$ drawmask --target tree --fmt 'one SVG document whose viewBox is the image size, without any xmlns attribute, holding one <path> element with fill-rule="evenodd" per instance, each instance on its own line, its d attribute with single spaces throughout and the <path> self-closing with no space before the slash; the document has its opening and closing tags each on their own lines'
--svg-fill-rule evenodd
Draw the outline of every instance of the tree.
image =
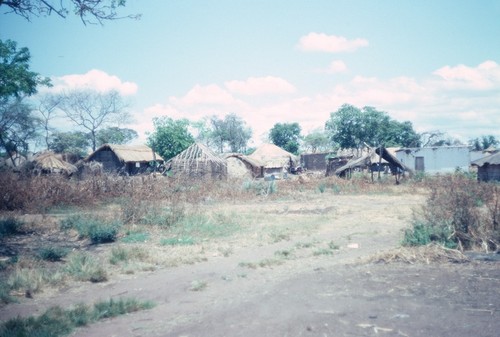
<svg viewBox="0 0 500 337">
<path fill-rule="evenodd" d="M 450 146 L 455 145 L 463 145 L 461 141 L 457 139 L 452 138 L 444 132 L 437 130 L 429 131 L 423 132 L 419 135 L 420 139 L 420 143 L 422 147 Z"/>
<path fill-rule="evenodd" d="M 227 149 L 231 152 L 245 152 L 247 144 L 252 135 L 252 131 L 240 117 L 232 113 L 227 115 L 222 119 L 215 116 L 210 118 L 211 130 L 209 137 L 211 141 L 218 149 L 221 154 Z"/>
<path fill-rule="evenodd" d="M 97 136 L 97 132 L 102 128 L 114 123 L 118 123 L 127 121 L 129 117 L 127 110 L 127 105 L 117 91 L 111 91 L 103 93 L 89 90 L 76 90 L 61 94 L 60 108 L 71 121 L 77 126 L 89 132 L 92 150 L 95 151 L 98 143 Z"/>
<path fill-rule="evenodd" d="M 124 16 L 118 16 L 118 8 L 126 6 L 126 0 L 64 0 L 58 1 L 36 0 L 4 0 L 0 2 L 0 8 L 5 5 L 12 12 L 23 17 L 29 21 L 32 17 L 47 16 L 54 14 L 62 18 L 66 18 L 71 12 L 79 16 L 84 25 L 98 23 L 102 24 L 105 21 L 115 20 L 125 18 L 140 19 L 140 14 L 132 14 Z"/>
<path fill-rule="evenodd" d="M 492 135 L 485 135 L 487 136 L 482 136 L 478 138 L 471 139 L 469 142 L 469 146 L 470 146 L 476 151 L 480 151 L 488 149 L 490 147 L 494 147 L 500 144 L 500 141 L 496 139 L 496 137 Z"/>
<path fill-rule="evenodd" d="M 38 110 L 41 116 L 40 120 L 44 131 L 44 140 L 46 148 L 49 149 L 50 137 L 53 130 L 50 124 L 51 120 L 55 118 L 56 114 L 57 108 L 60 102 L 60 98 L 55 95 L 45 95 L 40 98 L 40 102 Z"/>
<path fill-rule="evenodd" d="M 40 120 L 33 115 L 31 106 L 25 104 L 25 98 L 37 93 L 38 86 L 50 86 L 50 79 L 41 77 L 37 72 L 30 71 L 29 63 L 31 56 L 27 48 L 17 49 L 17 43 L 11 40 L 4 41 L 0 40 L 0 147 L 6 151 L 15 165 L 10 152 L 21 150 L 27 151 L 29 142 L 33 140 L 38 136 L 37 132 Z"/>
<path fill-rule="evenodd" d="M 53 134 L 49 143 L 49 149 L 57 153 L 67 153 L 75 155 L 78 157 L 82 157 L 86 156 L 88 149 L 90 145 L 88 134 L 80 131 L 73 131 L 71 132 L 56 132 Z"/>
<path fill-rule="evenodd" d="M 137 138 L 139 134 L 135 130 L 127 128 L 109 127 L 104 129 L 98 130 L 96 135 L 97 139 L 97 147 L 107 143 L 112 144 L 126 144 Z"/>
<path fill-rule="evenodd" d="M 304 137 L 304 146 L 307 151 L 314 153 L 328 150 L 331 146 L 329 137 L 324 130 L 318 129 L 313 131 Z"/>
<path fill-rule="evenodd" d="M 186 149 L 194 143 L 194 138 L 188 130 L 189 121 L 186 119 L 175 120 L 169 117 L 163 116 L 165 117 L 153 118 L 154 132 L 148 136 L 148 145 L 161 155 L 166 161 L 174 157 Z"/>
<path fill-rule="evenodd" d="M 301 128 L 299 124 L 295 122 L 296 123 L 276 123 L 270 131 L 269 136 L 272 143 L 294 154 L 298 154 Z"/>
<path fill-rule="evenodd" d="M 419 142 L 419 135 L 414 131 L 411 121 L 399 122 L 393 119 L 385 112 L 379 111 L 372 107 L 365 107 L 361 109 L 345 103 L 338 111 L 332 112 L 330 118 L 326 123 L 325 128 L 329 132 L 331 141 L 335 144 L 342 148 L 353 148 L 360 149 L 366 144 L 373 147 L 382 146 L 418 146 Z"/>
</svg>

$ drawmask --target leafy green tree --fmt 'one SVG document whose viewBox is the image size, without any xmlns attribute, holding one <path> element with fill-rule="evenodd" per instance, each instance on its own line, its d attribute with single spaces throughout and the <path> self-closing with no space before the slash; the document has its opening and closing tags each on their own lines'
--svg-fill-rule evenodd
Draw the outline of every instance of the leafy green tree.
<svg viewBox="0 0 500 337">
<path fill-rule="evenodd" d="M 480 137 L 472 139 L 469 142 L 469 146 L 470 146 L 476 151 L 481 151 L 489 148 L 490 146 L 495 147 L 499 144 L 500 144 L 500 141 L 496 139 L 496 137 L 492 135 L 484 135 Z"/>
<path fill-rule="evenodd" d="M 199 135 L 197 139 L 202 140 L 204 143 L 222 153 L 226 151 L 235 152 L 245 152 L 246 150 L 247 144 L 252 134 L 252 130 L 246 125 L 245 121 L 235 114 L 232 113 L 227 115 L 222 119 L 216 116 L 212 116 L 207 120 L 201 121 L 196 124 Z"/>
<path fill-rule="evenodd" d="M 39 86 L 50 86 L 50 79 L 41 77 L 38 73 L 31 71 L 29 65 L 31 56 L 27 48 L 17 48 L 17 43 L 11 40 L 0 40 L 0 148 L 3 148 L 10 156 L 12 151 L 27 151 L 29 142 L 38 137 L 38 129 L 40 125 L 40 121 L 32 112 L 32 108 L 25 103 L 25 98 L 32 95 L 36 94 Z"/>
<path fill-rule="evenodd" d="M 139 134 L 135 130 L 127 128 L 110 127 L 98 130 L 96 135 L 97 139 L 97 147 L 107 143 L 112 144 L 126 144 L 137 138 Z"/>
<path fill-rule="evenodd" d="M 195 142 L 194 138 L 191 134 L 188 129 L 190 122 L 186 119 L 175 120 L 169 117 L 163 116 L 165 117 L 153 118 L 154 132 L 148 136 L 148 145 L 153 148 L 155 152 L 158 152 L 166 161 L 174 157 L 186 149 Z"/>
<path fill-rule="evenodd" d="M 128 106 L 123 100 L 121 96 L 117 91 L 101 92 L 89 90 L 76 90 L 67 92 L 61 94 L 59 107 L 74 124 L 89 133 L 92 150 L 95 151 L 98 144 L 97 134 L 99 130 L 113 124 L 117 124 L 122 123 L 128 120 L 130 116 L 127 110 Z"/>
<path fill-rule="evenodd" d="M 385 112 L 379 111 L 372 107 L 365 107 L 361 109 L 345 103 L 338 111 L 331 113 L 330 119 L 326 123 L 325 127 L 330 136 L 332 142 L 342 148 L 355 148 L 360 149 L 366 144 L 373 147 L 380 146 L 418 146 L 420 138 L 409 121 L 401 122 L 391 119 L 389 115 Z"/>
<path fill-rule="evenodd" d="M 318 129 L 311 132 L 304 137 L 304 142 L 303 144 L 306 150 L 313 153 L 319 152 L 326 151 L 331 147 L 330 140 L 327 134 L 324 130 Z"/>
<path fill-rule="evenodd" d="M 85 157 L 90 146 L 90 140 L 87 134 L 83 132 L 79 131 L 72 131 L 70 132 L 55 132 L 51 137 L 49 144 L 49 149 L 57 153 L 67 153 L 75 155 L 78 157 Z"/>
<path fill-rule="evenodd" d="M 284 149 L 289 152 L 294 154 L 298 154 L 300 143 L 299 144 L 300 138 L 301 128 L 299 124 L 295 122 L 296 123 L 276 123 L 270 131 L 269 136 L 272 143 Z"/>
<path fill-rule="evenodd" d="M 64 0 L 58 1 L 36 0 L 2 0 L 0 3 L 0 8 L 7 7 L 14 13 L 23 17 L 29 21 L 32 17 L 47 16 L 55 14 L 62 18 L 66 18 L 71 13 L 78 15 L 84 24 L 93 23 L 101 23 L 105 21 L 127 18 L 139 19 L 140 15 L 137 14 L 133 15 L 119 16 L 117 11 L 119 7 L 123 7 L 127 4 L 125 0 Z"/>
</svg>

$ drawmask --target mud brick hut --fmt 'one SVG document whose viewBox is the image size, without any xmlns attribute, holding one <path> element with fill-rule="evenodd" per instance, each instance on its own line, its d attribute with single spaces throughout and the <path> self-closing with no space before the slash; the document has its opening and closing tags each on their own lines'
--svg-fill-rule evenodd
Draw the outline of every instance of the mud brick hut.
<svg viewBox="0 0 500 337">
<path fill-rule="evenodd" d="M 132 175 L 143 173 L 154 169 L 154 165 L 163 164 L 164 160 L 159 154 L 153 152 L 152 149 L 145 145 L 128 145 L 104 144 L 86 158 L 84 161 L 89 162 L 93 161 L 101 163 L 105 172 Z"/>
<path fill-rule="evenodd" d="M 223 180 L 227 178 L 228 173 L 226 160 L 218 156 L 210 149 L 206 146 L 200 143 L 195 143 L 173 158 L 166 162 L 166 170 L 174 176 L 183 176 L 191 178 L 204 178 L 219 179 Z"/>
<path fill-rule="evenodd" d="M 483 158 L 477 160 L 472 162 L 470 165 L 477 166 L 478 170 L 477 175 L 478 173 L 478 181 L 500 181 L 500 152 L 498 152 Z"/>
</svg>

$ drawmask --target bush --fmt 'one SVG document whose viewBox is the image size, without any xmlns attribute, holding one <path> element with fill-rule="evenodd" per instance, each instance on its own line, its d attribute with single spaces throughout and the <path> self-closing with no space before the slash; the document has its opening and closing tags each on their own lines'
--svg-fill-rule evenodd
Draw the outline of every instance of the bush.
<svg viewBox="0 0 500 337">
<path fill-rule="evenodd" d="M 4 237 L 20 233 L 20 230 L 23 224 L 23 222 L 11 217 L 4 219 L 0 219 L 0 239 Z"/>
<path fill-rule="evenodd" d="M 70 256 L 67 263 L 65 267 L 65 272 L 77 280 L 82 281 L 98 282 L 102 282 L 107 281 L 107 275 L 106 271 L 100 263 L 94 258 L 89 254 L 77 252 L 71 255 Z"/>
<path fill-rule="evenodd" d="M 499 224 L 500 214 L 500 191 L 497 185 L 488 183 L 479 183 L 466 174 L 458 173 L 430 178 L 423 183 L 430 191 L 426 203 L 421 210 L 414 213 L 414 219 L 412 228 L 406 231 L 403 244 L 410 245 L 419 245 L 426 244 L 432 241 L 440 243 L 448 247 L 459 247 L 463 249 L 478 247 L 488 250 L 498 250 L 500 243 L 500 228 Z"/>
<path fill-rule="evenodd" d="M 62 247 L 55 247 L 49 246 L 51 247 L 44 247 L 39 250 L 38 255 L 41 259 L 48 261 L 54 262 L 59 261 L 66 256 L 69 252 L 70 251 L 66 248 Z"/>
<path fill-rule="evenodd" d="M 74 229 L 78 232 L 81 238 L 89 238 L 93 244 L 107 243 L 116 241 L 119 230 L 122 225 L 120 221 L 116 220 L 114 221 L 79 215 L 66 218 L 62 221 L 60 227 L 65 230 Z"/>
</svg>

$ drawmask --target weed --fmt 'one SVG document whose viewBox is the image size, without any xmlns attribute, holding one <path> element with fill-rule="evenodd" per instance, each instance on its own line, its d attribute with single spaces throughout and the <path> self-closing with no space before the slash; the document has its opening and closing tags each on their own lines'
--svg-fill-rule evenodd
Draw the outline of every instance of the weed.
<svg viewBox="0 0 500 337">
<path fill-rule="evenodd" d="M 318 187 L 318 191 L 321 193 L 324 193 L 326 189 L 326 184 L 324 183 L 320 183 Z"/>
<path fill-rule="evenodd" d="M 130 233 L 126 233 L 128 234 L 120 240 L 121 242 L 128 243 L 140 243 L 148 241 L 150 237 L 150 235 L 149 233 L 141 232 L 134 232 Z"/>
<path fill-rule="evenodd" d="M 23 224 L 24 223 L 12 217 L 10 217 L 5 219 L 0 219 L 0 239 L 4 237 L 20 233 L 20 230 Z"/>
<path fill-rule="evenodd" d="M 191 286 L 190 286 L 189 290 L 194 291 L 200 291 L 205 290 L 208 284 L 204 281 L 200 281 L 194 280 L 196 281 L 191 282 Z"/>
<path fill-rule="evenodd" d="M 106 271 L 102 265 L 94 258 L 90 255 L 85 253 L 78 252 L 69 256 L 69 258 L 65 268 L 65 272 L 77 280 L 81 281 L 102 282 L 107 281 L 107 275 Z"/>
<path fill-rule="evenodd" d="M 50 246 L 48 247 L 43 247 L 39 250 L 38 255 L 40 258 L 46 261 L 56 262 L 57 261 L 61 261 L 61 259 L 68 255 L 69 251 L 68 249 L 63 247 L 58 247 Z"/>
<path fill-rule="evenodd" d="M 118 220 L 112 221 L 105 219 L 101 219 L 90 216 L 75 215 L 77 216 L 70 216 L 62 221 L 60 226 L 62 230 L 74 229 L 78 232 L 80 237 L 83 238 L 88 237 L 93 244 L 106 243 L 116 241 L 119 229 L 122 224 Z"/>
<path fill-rule="evenodd" d="M 29 317 L 25 318 L 19 317 L 8 320 L 0 325 L 0 337 L 22 337 L 26 336 L 49 337 L 56 337 L 68 335 L 77 327 L 84 326 L 102 319 L 116 316 L 145 309 L 149 309 L 153 307 L 153 302 L 141 302 L 134 299 L 121 299 L 117 301 L 112 299 L 108 301 L 95 303 L 92 308 L 84 304 L 79 304 L 72 308 L 66 309 L 56 306 L 50 308 L 38 317 Z"/>
</svg>

